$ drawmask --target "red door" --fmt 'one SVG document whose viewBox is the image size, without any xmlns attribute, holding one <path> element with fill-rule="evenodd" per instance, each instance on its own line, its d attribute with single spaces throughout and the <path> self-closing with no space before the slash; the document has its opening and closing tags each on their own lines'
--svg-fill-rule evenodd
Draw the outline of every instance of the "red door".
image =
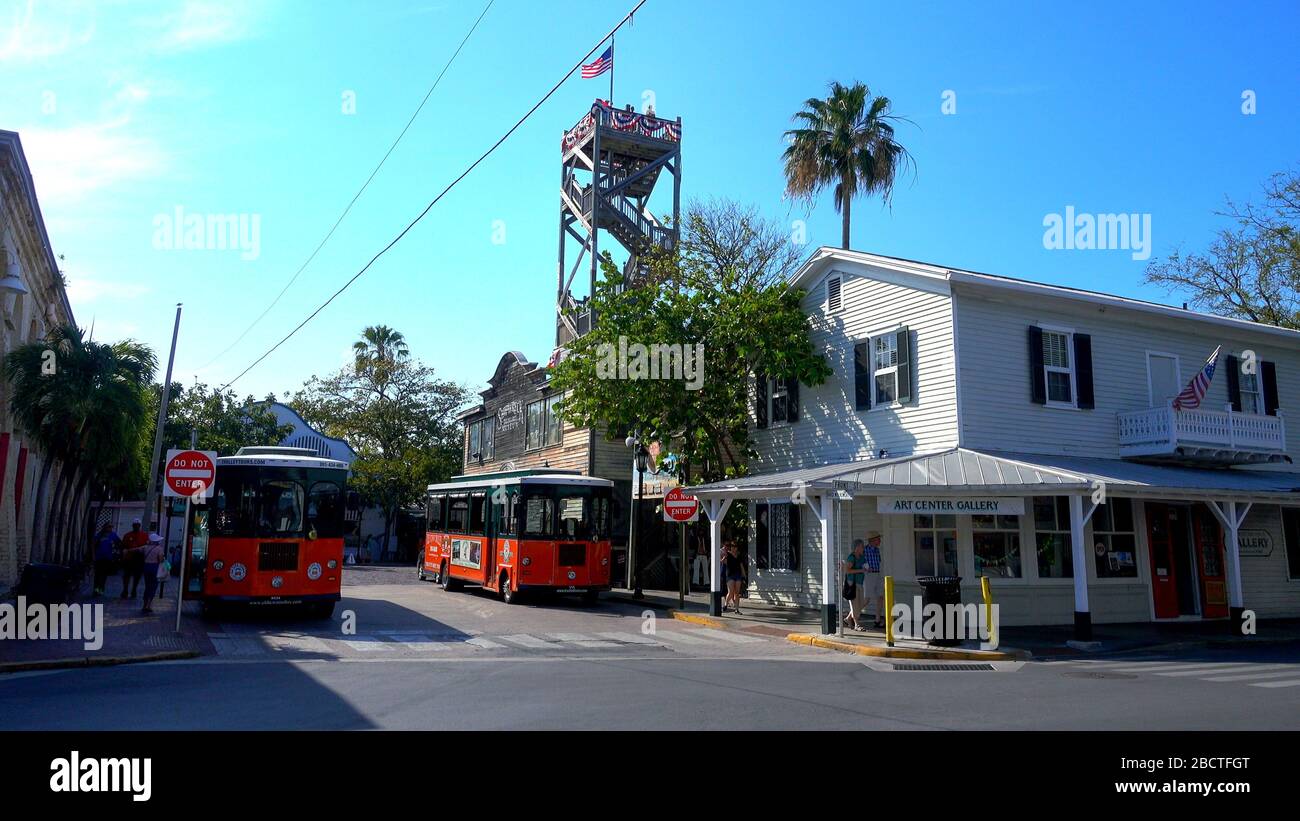
<svg viewBox="0 0 1300 821">
<path fill-rule="evenodd" d="M 1177 586 L 1178 581 L 1174 558 L 1175 552 L 1180 546 L 1176 544 L 1174 522 L 1176 515 L 1171 506 L 1155 503 L 1147 503 L 1146 510 L 1149 537 L 1148 542 L 1151 562 L 1154 609 L 1156 618 L 1177 618 L 1180 614 Z"/>
<path fill-rule="evenodd" d="M 1202 617 L 1207 618 L 1220 618 L 1229 616 L 1226 588 L 1223 535 L 1218 521 L 1204 505 L 1197 505 L 1193 512 L 1193 526 L 1195 538 L 1197 563 L 1201 585 Z"/>
</svg>

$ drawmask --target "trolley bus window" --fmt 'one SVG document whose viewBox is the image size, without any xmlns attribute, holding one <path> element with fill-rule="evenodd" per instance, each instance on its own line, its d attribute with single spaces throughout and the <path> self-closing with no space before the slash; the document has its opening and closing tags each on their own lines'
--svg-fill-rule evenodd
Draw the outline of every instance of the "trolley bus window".
<svg viewBox="0 0 1300 821">
<path fill-rule="evenodd" d="M 486 512 L 487 508 L 485 494 L 480 492 L 470 495 L 470 508 L 469 533 L 475 535 L 486 535 Z"/>
<path fill-rule="evenodd" d="M 308 497 L 307 514 L 310 528 L 315 531 L 317 538 L 337 538 L 343 536 L 343 518 L 342 491 L 338 484 L 331 482 L 320 481 L 313 483 Z"/>
<path fill-rule="evenodd" d="M 492 498 L 496 500 L 493 505 L 496 519 L 497 535 L 504 536 L 514 536 L 516 532 L 516 504 L 517 494 L 503 491 L 498 496 L 495 492 Z"/>
<path fill-rule="evenodd" d="M 469 506 L 468 496 L 449 496 L 449 506 L 446 531 L 450 533 L 465 533 L 468 522 Z"/>
<path fill-rule="evenodd" d="M 303 529 L 303 489 L 299 483 L 286 480 L 269 480 L 262 483 L 260 490 L 260 518 L 259 527 L 260 535 L 270 537 L 299 535 Z"/>
<path fill-rule="evenodd" d="M 563 539 L 586 540 L 600 540 L 608 537 L 609 527 L 609 491 L 603 488 L 562 488 L 557 489 L 558 511 L 558 523 L 557 536 Z"/>
<path fill-rule="evenodd" d="M 445 496 L 439 495 L 433 495 L 428 498 L 426 508 L 426 530 L 431 532 L 444 530 L 444 520 Z"/>
<path fill-rule="evenodd" d="M 232 476 L 218 476 L 211 504 L 212 511 L 210 525 L 214 535 L 236 537 L 253 536 L 256 517 L 257 488 L 255 481 L 244 481 L 237 474 Z"/>
<path fill-rule="evenodd" d="M 525 491 L 523 537 L 546 538 L 554 537 L 554 508 L 555 502 L 548 491 Z"/>
</svg>

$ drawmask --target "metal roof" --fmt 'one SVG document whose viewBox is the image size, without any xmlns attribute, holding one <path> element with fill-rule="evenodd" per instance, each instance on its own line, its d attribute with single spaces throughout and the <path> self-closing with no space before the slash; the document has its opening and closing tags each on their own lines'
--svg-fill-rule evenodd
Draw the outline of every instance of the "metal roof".
<svg viewBox="0 0 1300 821">
<path fill-rule="evenodd" d="M 845 490 L 856 495 L 885 495 L 923 491 L 956 495 L 986 493 L 1037 494 L 1091 491 L 1101 483 L 1120 495 L 1195 497 L 1270 498 L 1293 499 L 1300 504 L 1300 474 L 1268 471 L 1222 470 L 1151 465 L 1125 460 L 1043 455 L 954 448 L 942 451 L 880 460 L 867 460 L 761 474 L 688 488 L 689 493 L 702 497 L 776 498 L 789 495 L 799 489 Z"/>
</svg>

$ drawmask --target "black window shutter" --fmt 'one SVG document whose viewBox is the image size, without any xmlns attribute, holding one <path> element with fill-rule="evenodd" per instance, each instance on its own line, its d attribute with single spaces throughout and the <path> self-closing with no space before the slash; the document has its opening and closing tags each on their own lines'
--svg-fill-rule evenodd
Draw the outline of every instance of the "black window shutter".
<svg viewBox="0 0 1300 821">
<path fill-rule="evenodd" d="M 1275 362 L 1270 361 L 1260 361 L 1260 374 L 1262 385 L 1264 407 L 1266 415 L 1276 416 L 1278 406 L 1278 393 Z"/>
<path fill-rule="evenodd" d="M 1077 394 L 1077 407 L 1092 410 L 1095 406 L 1094 400 L 1093 369 L 1091 339 L 1091 335 L 1075 333 L 1073 337 L 1074 345 L 1075 371 Z"/>
<path fill-rule="evenodd" d="M 787 422 L 793 423 L 798 421 L 799 417 L 799 379 L 792 377 L 785 381 L 787 392 Z"/>
<path fill-rule="evenodd" d="M 801 544 L 802 546 L 800 519 L 801 505 L 797 504 L 789 504 L 789 527 L 791 570 L 799 570 L 801 562 Z"/>
<path fill-rule="evenodd" d="M 1042 330 L 1037 326 L 1028 326 L 1028 336 L 1031 396 L 1031 401 L 1038 404 L 1046 404 L 1046 387 L 1044 369 Z"/>
<path fill-rule="evenodd" d="M 909 329 L 905 326 L 896 333 L 898 403 L 905 404 L 910 402 L 912 397 L 912 355 L 910 333 Z"/>
<path fill-rule="evenodd" d="M 760 570 L 767 570 L 769 566 L 769 548 L 768 525 L 769 506 L 765 503 L 757 503 L 755 507 L 755 567 Z"/>
<path fill-rule="evenodd" d="M 854 377 L 855 405 L 857 410 L 868 410 L 871 406 L 871 386 L 869 352 L 869 343 L 863 342 L 854 345 Z"/>
<path fill-rule="evenodd" d="M 1234 411 L 1240 412 L 1242 408 L 1240 389 L 1240 367 L 1238 357 L 1229 354 L 1225 360 L 1226 377 L 1229 400 L 1231 406 Z"/>
<path fill-rule="evenodd" d="M 757 428 L 766 428 L 768 424 L 768 390 L 767 379 L 764 374 L 760 373 L 756 375 L 755 400 L 755 415 Z"/>
</svg>

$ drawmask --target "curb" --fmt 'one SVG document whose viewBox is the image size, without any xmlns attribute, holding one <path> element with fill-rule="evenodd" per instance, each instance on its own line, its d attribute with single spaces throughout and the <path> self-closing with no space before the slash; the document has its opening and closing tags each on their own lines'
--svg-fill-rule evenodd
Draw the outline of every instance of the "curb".
<svg viewBox="0 0 1300 821">
<path fill-rule="evenodd" d="M 134 656 L 80 657 L 0 663 L 0 674 L 27 671 L 87 667 L 113 666 L 156 661 L 175 660 L 194 658 L 202 655 L 198 651 L 190 650 L 162 651 L 150 654 Z"/>
<path fill-rule="evenodd" d="M 800 633 L 787 634 L 787 640 L 794 643 L 865 656 L 922 660 L 1006 661 L 1023 660 L 1031 656 L 1025 651 L 1004 652 L 1000 651 L 948 650 L 870 646 L 824 638 L 816 635 Z"/>
<path fill-rule="evenodd" d="M 717 629 L 733 629 L 731 625 L 724 620 L 714 617 L 701 615 L 674 610 L 670 610 L 670 613 L 674 619 L 685 622 L 697 624 Z"/>
</svg>

